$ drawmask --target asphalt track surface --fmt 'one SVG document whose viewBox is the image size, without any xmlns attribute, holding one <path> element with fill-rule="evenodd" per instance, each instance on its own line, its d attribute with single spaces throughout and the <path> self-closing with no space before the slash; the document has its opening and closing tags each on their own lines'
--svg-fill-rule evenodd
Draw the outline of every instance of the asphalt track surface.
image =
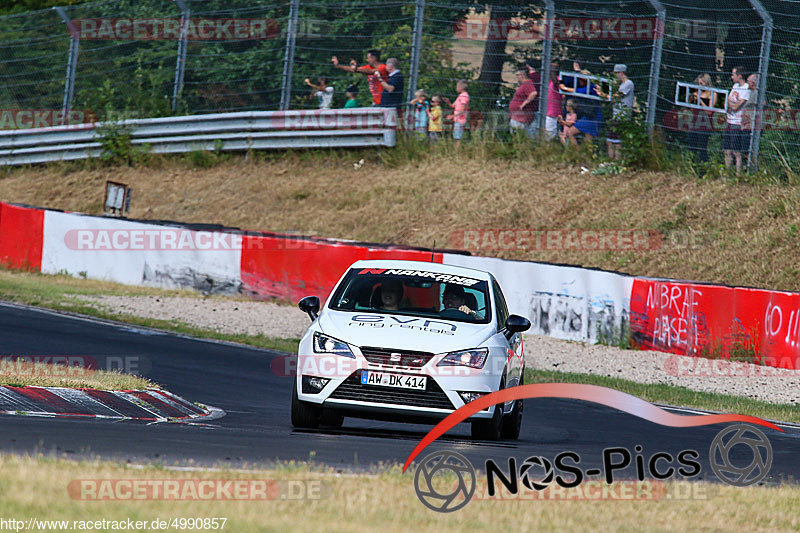
<svg viewBox="0 0 800 533">
<path fill-rule="evenodd" d="M 153 364 L 147 376 L 184 398 L 224 409 L 226 416 L 203 425 L 71 419 L 48 419 L 0 414 L 0 451 L 25 454 L 40 453 L 79 458 L 96 457 L 141 463 L 235 467 L 268 466 L 276 461 L 305 460 L 349 470 L 373 469 L 383 463 L 403 463 L 431 426 L 397 424 L 347 418 L 342 430 L 294 431 L 290 423 L 291 378 L 278 376 L 270 370 L 271 359 L 282 354 L 261 349 L 208 341 L 117 324 L 56 314 L 48 311 L 0 304 L 0 355 L 91 355 L 146 356 Z M 471 440 L 467 424 L 461 424 L 426 449 L 420 457 L 436 449 L 456 450 L 481 467 L 488 457 L 503 465 L 511 455 L 521 462 L 530 455 L 552 458 L 565 450 L 579 453 L 583 469 L 600 467 L 603 448 L 641 446 L 645 460 L 657 451 L 676 455 L 684 449 L 698 450 L 702 469 L 699 479 L 717 480 L 708 463 L 709 445 L 724 425 L 682 429 L 661 426 L 612 409 L 587 402 L 556 399 L 526 400 L 522 433 L 518 441 L 485 442 Z M 774 458 L 768 481 L 800 479 L 800 428 L 786 428 L 786 434 L 763 428 L 773 446 Z M 738 455 L 735 446 L 733 462 L 749 462 L 748 448 Z M 618 473 L 619 478 L 636 476 L 633 467 Z"/>
</svg>

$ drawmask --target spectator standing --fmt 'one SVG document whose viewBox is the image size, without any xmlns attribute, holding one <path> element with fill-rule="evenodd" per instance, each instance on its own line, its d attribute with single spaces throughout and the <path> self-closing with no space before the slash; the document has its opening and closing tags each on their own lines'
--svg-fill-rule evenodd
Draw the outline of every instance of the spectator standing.
<svg viewBox="0 0 800 533">
<path fill-rule="evenodd" d="M 349 65 L 341 65 L 336 55 L 331 60 L 334 66 L 345 71 L 362 74 L 367 76 L 369 86 L 369 90 L 372 96 L 374 106 L 380 106 L 383 89 L 378 78 L 386 79 L 389 75 L 386 65 L 380 62 L 380 53 L 377 49 L 372 49 L 367 52 L 367 63 L 359 68 L 355 59 L 351 59 Z"/>
<path fill-rule="evenodd" d="M 409 103 L 411 108 L 413 119 L 413 130 L 423 138 L 427 137 L 429 116 L 430 114 L 430 106 L 427 100 L 427 95 L 425 91 L 421 89 L 415 92 L 415 98 Z"/>
<path fill-rule="evenodd" d="M 344 107 L 346 109 L 355 108 L 360 107 L 357 98 L 358 89 L 357 85 L 350 85 L 346 90 L 346 96 L 349 98 Z"/>
<path fill-rule="evenodd" d="M 536 128 L 539 124 L 539 96 L 542 92 L 542 86 L 541 73 L 535 69 L 531 59 L 526 64 L 529 79 L 534 85 L 537 95 L 534 99 L 531 104 L 534 116 L 531 122 L 531 128 Z M 530 135 L 536 132 L 529 130 Z"/>
<path fill-rule="evenodd" d="M 319 109 L 330 109 L 334 91 L 333 87 L 327 85 L 327 78 L 320 76 L 318 79 L 318 85 L 312 84 L 308 78 L 304 80 L 306 84 L 314 90 L 311 94 L 309 98 L 318 97 Z"/>
<path fill-rule="evenodd" d="M 563 95 L 559 91 L 559 68 L 557 63 L 551 64 L 551 78 L 549 82 L 547 106 L 545 121 L 545 130 L 547 139 L 554 139 L 558 134 L 558 120 L 561 116 Z"/>
<path fill-rule="evenodd" d="M 429 111 L 429 124 L 428 129 L 430 142 L 437 142 L 441 137 L 443 130 L 442 122 L 443 114 L 441 105 L 442 101 L 441 97 L 437 95 L 432 97 L 431 101 L 432 105 Z"/>
<path fill-rule="evenodd" d="M 613 105 L 612 120 L 612 125 L 607 138 L 608 157 L 611 159 L 619 159 L 621 155 L 620 150 L 621 141 L 618 134 L 614 129 L 613 124 L 621 120 L 624 120 L 632 115 L 634 100 L 634 82 L 628 78 L 626 73 L 627 69 L 626 65 L 617 63 L 614 67 L 614 72 L 620 84 L 615 95 L 611 97 L 616 101 Z M 600 87 L 595 87 L 595 93 L 604 98 L 609 98 Z"/>
<path fill-rule="evenodd" d="M 693 109 L 692 123 L 688 138 L 688 144 L 689 148 L 695 155 L 700 163 L 708 161 L 707 145 L 713 129 L 713 111 L 710 110 L 717 106 L 717 93 L 709 90 L 701 89 L 693 92 L 694 104 L 710 109 L 708 111 L 701 109 Z M 711 77 L 707 72 L 699 75 L 694 84 L 709 88 L 711 84 Z"/>
<path fill-rule="evenodd" d="M 535 115 L 536 111 L 534 107 L 538 94 L 534 84 L 529 78 L 527 70 L 519 70 L 517 73 L 517 79 L 520 84 L 516 90 L 512 99 L 509 105 L 509 124 L 512 133 L 516 131 L 526 131 L 529 135 L 532 133 L 531 129 L 534 125 Z"/>
<path fill-rule="evenodd" d="M 722 141 L 726 168 L 731 168 L 735 158 L 736 171 L 741 172 L 742 152 L 746 152 L 745 143 L 745 134 L 742 130 L 742 117 L 744 113 L 744 107 L 750 98 L 750 91 L 745 80 L 743 67 L 733 67 L 731 77 L 734 84 L 728 96 L 727 103 L 726 126 Z"/>
<path fill-rule="evenodd" d="M 375 75 L 383 90 L 380 96 L 380 106 L 386 108 L 395 108 L 397 115 L 398 125 L 402 128 L 402 117 L 404 78 L 398 67 L 400 61 L 396 58 L 389 58 L 386 63 L 386 69 L 389 75 L 384 79 L 380 73 L 376 71 Z"/>
<path fill-rule="evenodd" d="M 742 128 L 744 136 L 744 141 L 743 151 L 747 154 L 748 162 L 750 158 L 750 144 L 753 132 L 757 128 L 761 128 L 761 118 L 758 114 L 757 108 L 758 104 L 758 92 L 757 94 L 758 74 L 753 73 L 747 77 L 747 82 L 749 93 L 749 97 L 746 104 L 743 107 Z"/>
<path fill-rule="evenodd" d="M 447 97 L 443 100 L 454 110 L 453 114 L 446 118 L 452 118 L 453 122 L 453 138 L 456 142 L 456 147 L 460 147 L 461 142 L 468 118 L 470 97 L 467 91 L 468 87 L 466 80 L 458 80 L 456 87 L 458 94 L 455 102 L 451 102 Z"/>
</svg>

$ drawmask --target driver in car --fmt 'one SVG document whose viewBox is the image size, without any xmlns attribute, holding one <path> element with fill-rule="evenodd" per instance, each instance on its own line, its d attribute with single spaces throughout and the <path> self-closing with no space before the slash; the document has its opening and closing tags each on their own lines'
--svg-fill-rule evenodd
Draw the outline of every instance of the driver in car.
<svg viewBox="0 0 800 533">
<path fill-rule="evenodd" d="M 404 293 L 402 283 L 394 280 L 388 280 L 381 284 L 380 300 L 381 308 L 387 310 L 398 310 Z"/>
<path fill-rule="evenodd" d="M 477 317 L 477 311 L 471 309 L 466 304 L 465 290 L 462 286 L 449 284 L 445 288 L 442 299 L 443 310 L 450 309 L 456 309 L 472 317 Z"/>
</svg>

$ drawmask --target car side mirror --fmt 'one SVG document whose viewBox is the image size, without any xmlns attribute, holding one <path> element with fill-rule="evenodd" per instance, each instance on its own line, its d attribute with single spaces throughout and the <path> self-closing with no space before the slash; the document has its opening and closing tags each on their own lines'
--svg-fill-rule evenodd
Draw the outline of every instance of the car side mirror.
<svg viewBox="0 0 800 533">
<path fill-rule="evenodd" d="M 511 314 L 507 318 L 504 330 L 509 334 L 513 334 L 526 331 L 531 327 L 530 321 L 522 316 Z"/>
<path fill-rule="evenodd" d="M 298 306 L 300 310 L 308 314 L 312 321 L 316 319 L 319 313 L 320 307 L 320 299 L 316 296 L 308 296 L 303 298 L 298 302 Z"/>
</svg>

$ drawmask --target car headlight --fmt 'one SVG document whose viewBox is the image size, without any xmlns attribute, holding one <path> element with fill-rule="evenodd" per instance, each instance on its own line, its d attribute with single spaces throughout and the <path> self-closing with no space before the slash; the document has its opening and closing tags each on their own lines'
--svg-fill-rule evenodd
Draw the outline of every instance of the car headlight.
<svg viewBox="0 0 800 533">
<path fill-rule="evenodd" d="M 437 366 L 465 366 L 478 369 L 483 368 L 488 355 L 488 348 L 479 348 L 448 353 L 438 364 Z"/>
<path fill-rule="evenodd" d="M 348 344 L 316 331 L 313 336 L 313 349 L 315 353 L 331 353 L 352 358 L 355 358 Z"/>
</svg>

